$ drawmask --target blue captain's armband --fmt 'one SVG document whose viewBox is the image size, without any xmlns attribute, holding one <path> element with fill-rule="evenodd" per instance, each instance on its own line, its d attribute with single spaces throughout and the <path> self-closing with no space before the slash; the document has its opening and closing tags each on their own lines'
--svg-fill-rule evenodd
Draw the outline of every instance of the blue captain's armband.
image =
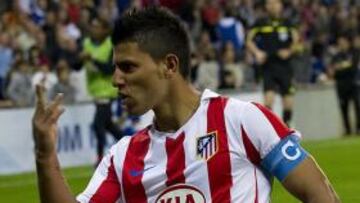
<svg viewBox="0 0 360 203">
<path fill-rule="evenodd" d="M 299 143 L 299 139 L 294 135 L 290 135 L 284 139 L 279 142 L 263 159 L 261 163 L 262 167 L 276 177 L 279 181 L 283 181 L 291 171 L 297 167 L 309 154 L 301 147 Z"/>
</svg>

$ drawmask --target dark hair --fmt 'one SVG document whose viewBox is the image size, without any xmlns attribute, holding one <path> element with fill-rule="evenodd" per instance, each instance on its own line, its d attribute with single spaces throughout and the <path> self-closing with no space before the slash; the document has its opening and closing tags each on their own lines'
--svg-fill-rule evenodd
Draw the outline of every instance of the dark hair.
<svg viewBox="0 0 360 203">
<path fill-rule="evenodd" d="M 98 15 L 95 15 L 91 17 L 90 22 L 90 23 L 94 23 L 92 22 L 97 21 L 100 25 L 102 28 L 107 29 L 111 28 L 111 24 L 105 19 Z"/>
<path fill-rule="evenodd" d="M 112 43 L 116 45 L 122 42 L 135 42 L 139 45 L 140 49 L 150 54 L 153 59 L 157 60 L 161 59 L 170 53 L 175 54 L 179 59 L 180 73 L 185 79 L 189 79 L 190 65 L 190 44 L 188 34 L 183 23 L 173 14 L 168 10 L 164 8 L 154 7 L 149 7 L 141 10 L 131 10 L 126 13 L 116 21 L 112 37 Z"/>
</svg>

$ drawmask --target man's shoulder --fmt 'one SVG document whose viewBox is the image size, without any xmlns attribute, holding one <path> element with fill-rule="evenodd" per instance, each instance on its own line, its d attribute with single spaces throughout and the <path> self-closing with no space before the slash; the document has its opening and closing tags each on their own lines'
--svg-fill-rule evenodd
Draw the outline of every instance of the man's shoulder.
<svg viewBox="0 0 360 203">
<path fill-rule="evenodd" d="M 252 103 L 247 101 L 242 100 L 239 98 L 232 97 L 228 97 L 228 102 L 231 107 L 238 108 L 244 108 L 248 105 Z"/>
<path fill-rule="evenodd" d="M 249 105 L 252 105 L 251 102 L 240 100 L 239 98 L 229 97 L 228 98 L 228 99 L 224 113 L 225 113 L 225 117 L 232 118 L 237 120 L 244 116 L 244 112 L 248 107 L 249 109 Z"/>
</svg>

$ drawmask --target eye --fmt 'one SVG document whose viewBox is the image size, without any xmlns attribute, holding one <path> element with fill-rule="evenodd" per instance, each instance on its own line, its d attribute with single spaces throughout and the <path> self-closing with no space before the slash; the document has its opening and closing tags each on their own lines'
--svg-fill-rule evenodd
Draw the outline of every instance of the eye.
<svg viewBox="0 0 360 203">
<path fill-rule="evenodd" d="M 114 67 L 120 70 L 125 73 L 131 73 L 135 71 L 137 67 L 137 65 L 131 62 L 121 62 L 117 64 L 114 64 Z"/>
<path fill-rule="evenodd" d="M 135 66 L 131 64 L 125 64 L 119 68 L 121 69 L 121 70 L 126 73 L 130 73 L 134 71 L 135 70 Z"/>
</svg>

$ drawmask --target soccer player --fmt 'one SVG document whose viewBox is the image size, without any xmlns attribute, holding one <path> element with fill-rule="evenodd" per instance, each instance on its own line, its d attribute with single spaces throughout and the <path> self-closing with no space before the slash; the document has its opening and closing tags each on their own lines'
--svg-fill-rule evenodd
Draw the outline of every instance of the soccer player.
<svg viewBox="0 0 360 203">
<path fill-rule="evenodd" d="M 292 84 L 293 76 L 293 71 L 291 65 L 291 59 L 296 47 L 299 36 L 295 28 L 288 21 L 282 17 L 283 11 L 283 6 L 281 0 L 266 0 L 265 6 L 268 14 L 267 18 L 262 18 L 258 20 L 253 28 L 249 32 L 247 38 L 247 46 L 249 51 L 254 54 L 257 63 L 262 68 L 264 92 L 264 103 L 267 108 L 272 109 L 275 98 L 275 93 L 278 91 L 282 97 L 283 111 L 283 119 L 285 123 L 289 125 L 292 117 L 293 101 L 293 95 L 295 90 Z"/>
<path fill-rule="evenodd" d="M 152 202 L 158 203 L 179 202 L 183 203 L 270 202 L 272 179 L 275 175 L 292 195 L 305 202 L 322 203 L 340 202 L 328 180 L 315 161 L 299 144 L 299 133 L 286 127 L 274 114 L 259 104 L 240 101 L 222 96 L 209 90 L 200 93 L 189 84 L 190 51 L 188 35 L 180 21 L 172 14 L 166 10 L 158 8 L 148 8 L 143 10 L 129 12 L 117 21 L 113 33 L 114 54 L 113 58 L 115 69 L 113 76 L 113 83 L 122 99 L 124 108 L 132 115 L 140 115 L 150 110 L 155 112 L 153 123 L 133 136 L 123 138 L 111 148 L 98 167 L 85 190 L 75 198 L 71 193 L 61 172 L 55 148 L 56 144 L 56 122 L 64 110 L 61 104 L 62 95 L 58 95 L 50 104 L 46 103 L 42 86 L 37 86 L 37 104 L 33 120 L 37 173 L 41 202 L 51 203 L 78 202 L 106 203 L 119 202 L 135 203 Z"/>
</svg>

